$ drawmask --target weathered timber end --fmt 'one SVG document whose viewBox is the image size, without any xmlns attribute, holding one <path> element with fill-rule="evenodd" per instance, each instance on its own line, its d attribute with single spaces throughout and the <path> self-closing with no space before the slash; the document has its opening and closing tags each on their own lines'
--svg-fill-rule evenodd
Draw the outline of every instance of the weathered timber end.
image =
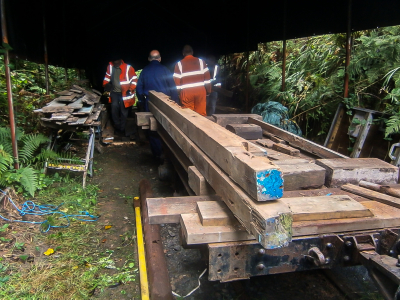
<svg viewBox="0 0 400 300">
<path fill-rule="evenodd" d="M 343 159 L 338 158 L 334 159 L 322 159 L 316 160 L 316 163 L 327 170 L 325 185 L 328 187 L 339 187 L 345 184 L 357 184 L 362 180 L 380 184 L 393 184 L 398 183 L 398 168 L 381 160 L 374 158 L 359 158 Z"/>
</svg>

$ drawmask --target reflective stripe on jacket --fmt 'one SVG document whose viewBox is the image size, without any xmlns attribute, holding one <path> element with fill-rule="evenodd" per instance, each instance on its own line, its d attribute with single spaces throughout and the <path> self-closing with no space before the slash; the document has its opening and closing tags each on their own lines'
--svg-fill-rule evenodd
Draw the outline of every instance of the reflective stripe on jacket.
<svg viewBox="0 0 400 300">
<path fill-rule="evenodd" d="M 136 89 L 137 81 L 137 76 L 133 67 L 127 64 L 122 61 L 122 63 L 120 66 L 121 71 L 120 78 L 120 82 L 122 95 L 125 107 L 129 107 L 135 104 L 135 95 L 134 90 Z M 112 71 L 113 67 L 113 63 L 110 61 L 103 81 L 103 88 L 107 84 L 111 82 Z M 128 89 L 132 93 L 128 96 L 127 94 Z"/>
<path fill-rule="evenodd" d="M 173 77 L 177 88 L 179 90 L 203 86 L 206 90 L 208 95 L 211 91 L 210 73 L 206 64 L 203 60 L 195 57 L 190 54 L 176 64 Z"/>
</svg>

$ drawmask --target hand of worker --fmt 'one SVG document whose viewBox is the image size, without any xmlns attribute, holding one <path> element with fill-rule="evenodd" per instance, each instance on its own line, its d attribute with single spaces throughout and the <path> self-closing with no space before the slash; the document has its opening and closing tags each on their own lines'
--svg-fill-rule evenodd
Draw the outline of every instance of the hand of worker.
<svg viewBox="0 0 400 300">
<path fill-rule="evenodd" d="M 113 89 L 113 85 L 111 83 L 107 83 L 104 87 L 104 90 L 107 92 L 111 92 Z"/>
</svg>

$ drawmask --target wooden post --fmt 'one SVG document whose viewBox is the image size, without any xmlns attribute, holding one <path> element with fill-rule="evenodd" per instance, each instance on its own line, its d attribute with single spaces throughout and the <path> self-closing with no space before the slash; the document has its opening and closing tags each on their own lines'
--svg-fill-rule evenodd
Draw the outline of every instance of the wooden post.
<svg viewBox="0 0 400 300">
<path fill-rule="evenodd" d="M 348 67 L 350 63 L 351 49 L 352 40 L 351 23 L 351 12 L 352 0 L 349 0 L 348 5 L 347 22 L 346 43 L 346 54 L 345 67 L 344 88 L 344 98 L 348 98 L 349 93 L 348 92 L 349 84 L 349 80 Z"/>
<path fill-rule="evenodd" d="M 45 72 L 45 81 L 46 95 L 49 95 L 49 82 L 48 65 L 48 61 L 47 42 L 46 26 L 45 17 L 45 5 L 43 5 L 43 30 L 44 48 L 44 54 Z"/>
<path fill-rule="evenodd" d="M 348 99 L 349 93 L 349 80 L 348 67 L 350 63 L 351 47 L 352 42 L 351 23 L 351 12 L 352 0 L 348 0 L 347 22 L 346 43 L 346 54 L 345 65 L 344 88 L 344 92 L 343 97 Z M 331 148 L 335 139 L 343 118 L 345 110 L 343 105 L 344 104 L 340 103 L 329 131 L 324 144 L 327 148 Z"/>
<path fill-rule="evenodd" d="M 286 68 L 286 40 L 287 39 L 283 40 L 283 53 L 282 70 L 282 86 L 281 88 L 283 93 L 285 90 L 285 84 Z"/>
<path fill-rule="evenodd" d="M 246 67 L 246 112 L 250 111 L 249 110 L 249 51 L 247 51 L 246 56 L 246 62 L 247 60 Z"/>
<path fill-rule="evenodd" d="M 18 148 L 16 138 L 16 127 L 14 113 L 11 79 L 9 64 L 10 64 L 9 57 L 9 53 L 8 49 L 9 47 L 6 22 L 5 4 L 5 0 L 1 0 L 1 15 L 2 37 L 2 41 L 5 46 L 4 59 L 5 72 L 6 82 L 7 95 L 9 111 L 9 117 L 12 145 L 14 160 L 14 168 L 19 170 L 18 153 Z"/>
</svg>

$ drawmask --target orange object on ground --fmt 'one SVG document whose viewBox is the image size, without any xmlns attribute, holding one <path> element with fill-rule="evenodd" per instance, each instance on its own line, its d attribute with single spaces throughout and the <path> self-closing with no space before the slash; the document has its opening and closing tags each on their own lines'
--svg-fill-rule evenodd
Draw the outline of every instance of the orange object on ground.
<svg viewBox="0 0 400 300">
<path fill-rule="evenodd" d="M 190 55 L 188 55 L 175 65 L 174 75 L 174 80 L 178 90 L 180 90 L 180 100 L 183 108 L 189 108 L 206 117 L 206 94 L 210 94 L 211 90 L 210 74 L 206 64 L 203 60 Z"/>
</svg>

